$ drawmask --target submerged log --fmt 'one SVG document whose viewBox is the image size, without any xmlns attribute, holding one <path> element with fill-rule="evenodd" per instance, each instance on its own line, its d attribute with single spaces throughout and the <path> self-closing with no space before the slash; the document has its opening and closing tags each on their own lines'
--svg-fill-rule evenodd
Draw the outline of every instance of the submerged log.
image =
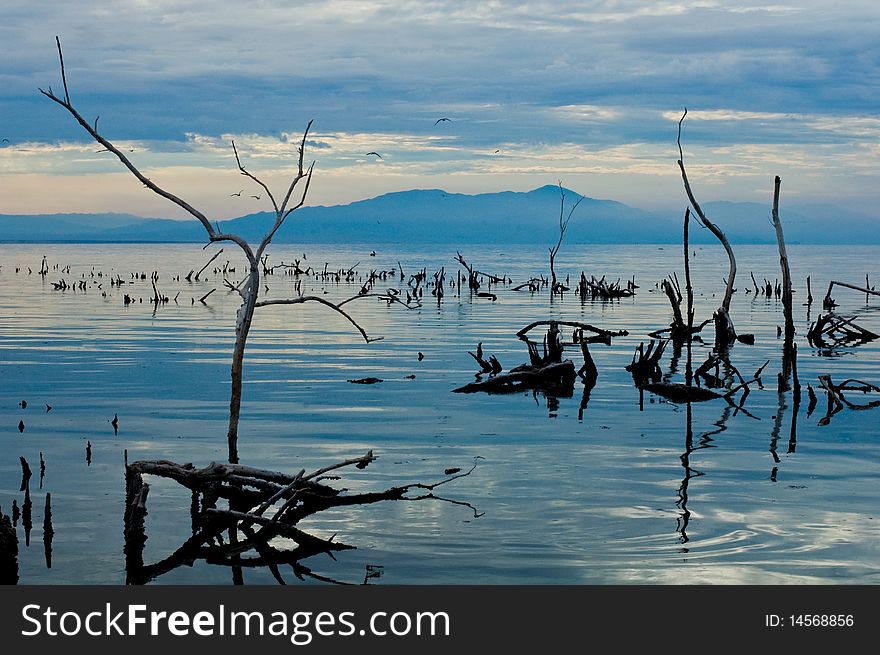
<svg viewBox="0 0 880 655">
<path fill-rule="evenodd" d="M 539 320 L 529 324 L 517 332 L 516 336 L 524 340 L 527 334 L 536 327 L 541 326 L 550 326 L 552 325 L 572 327 L 592 333 L 599 338 L 594 340 L 610 343 L 611 338 L 617 336 L 627 336 L 629 333 L 625 330 L 620 330 L 614 331 L 596 327 L 586 323 L 574 321 L 546 320 Z"/>
<path fill-rule="evenodd" d="M 572 391 L 573 384 L 577 376 L 573 362 L 569 359 L 559 362 L 537 367 L 527 366 L 518 367 L 506 373 L 499 374 L 485 380 L 471 383 L 454 389 L 453 393 L 472 393 L 476 392 L 501 393 L 513 393 L 525 390 L 538 388 L 550 390 L 558 389 Z"/>
<path fill-rule="evenodd" d="M 685 403 L 706 401 L 724 397 L 725 395 L 703 387 L 674 383 L 657 382 L 644 384 L 641 388 L 664 398 L 675 403 Z"/>
</svg>

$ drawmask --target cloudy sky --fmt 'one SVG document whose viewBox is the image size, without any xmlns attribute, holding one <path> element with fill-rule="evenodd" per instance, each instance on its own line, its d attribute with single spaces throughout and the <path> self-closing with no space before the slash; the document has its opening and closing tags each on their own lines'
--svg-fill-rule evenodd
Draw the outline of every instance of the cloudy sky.
<svg viewBox="0 0 880 655">
<path fill-rule="evenodd" d="M 237 174 L 230 144 L 234 139 L 246 166 L 276 186 L 284 186 L 296 159 L 296 145 L 308 120 L 314 120 L 306 157 L 316 162 L 309 204 L 337 204 L 415 187 L 470 193 L 528 189 L 559 182 L 591 197 L 616 199 L 645 209 L 684 209 L 685 198 L 677 168 L 676 123 L 687 106 L 682 140 L 689 174 L 698 198 L 770 202 L 774 174 L 783 177 L 783 202 L 835 204 L 872 214 L 880 199 L 880 7 L 874 0 L 760 3 L 722 0 L 641 2 L 632 0 L 519 2 L 456 0 L 251 1 L 103 0 L 0 2 L 0 212 L 24 213 L 113 211 L 176 218 L 182 211 L 150 193 L 96 146 L 62 109 L 38 93 L 38 88 L 62 88 L 54 38 L 61 37 L 71 98 L 86 118 L 100 117 L 99 127 L 152 179 L 215 217 L 226 218 L 268 208 L 248 195 L 259 192 Z"/>
</svg>

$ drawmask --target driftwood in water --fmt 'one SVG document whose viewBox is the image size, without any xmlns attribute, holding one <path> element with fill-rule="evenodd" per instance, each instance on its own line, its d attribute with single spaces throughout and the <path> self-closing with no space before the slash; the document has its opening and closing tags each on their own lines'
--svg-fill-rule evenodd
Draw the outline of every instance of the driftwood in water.
<svg viewBox="0 0 880 655">
<path fill-rule="evenodd" d="M 29 481 L 32 476 L 32 472 L 28 463 L 26 459 L 22 456 L 19 457 L 22 471 L 22 474 L 20 487 L 20 491 L 25 491 L 29 485 Z"/>
<path fill-rule="evenodd" d="M 472 393 L 476 392 L 499 393 L 510 393 L 539 388 L 539 389 L 568 391 L 565 395 L 570 395 L 573 383 L 577 376 L 573 362 L 569 359 L 564 361 L 537 366 L 525 365 L 512 369 L 508 372 L 499 374 L 485 380 L 467 384 L 452 391 L 456 393 Z"/>
<path fill-rule="evenodd" d="M 540 278 L 531 278 L 525 282 L 511 288 L 512 291 L 520 291 L 527 288 L 530 292 L 535 292 L 539 290 L 544 281 Z"/>
<path fill-rule="evenodd" d="M 692 386 L 678 383 L 652 382 L 642 385 L 640 388 L 665 398 L 671 402 L 680 403 L 698 402 L 722 398 L 724 395 L 704 387 Z"/>
<path fill-rule="evenodd" d="M 674 274 L 661 282 L 661 287 L 669 301 L 673 312 L 673 319 L 669 327 L 649 333 L 651 337 L 661 339 L 667 332 L 671 341 L 680 343 L 684 341 L 690 336 L 700 333 L 705 326 L 713 320 L 707 319 L 698 325 L 693 325 L 692 290 L 689 286 L 688 318 L 686 323 L 683 315 L 681 306 L 683 299 L 677 275 Z"/>
<path fill-rule="evenodd" d="M 839 316 L 833 313 L 819 315 L 813 323 L 807 333 L 807 337 L 811 346 L 823 348 L 831 348 L 839 346 L 856 345 L 880 338 L 880 335 L 861 327 L 854 323 L 855 317 L 848 318 Z"/>
<path fill-rule="evenodd" d="M 863 394 L 874 393 L 880 393 L 880 387 L 870 383 L 854 379 L 848 379 L 839 384 L 835 384 L 829 374 L 818 376 L 820 386 L 825 390 L 828 401 L 828 407 L 825 416 L 819 421 L 819 425 L 828 425 L 832 417 L 844 408 L 855 410 L 866 410 L 880 407 L 880 399 L 861 404 L 852 403 L 845 397 L 845 392 L 858 392 Z"/>
<path fill-rule="evenodd" d="M 827 311 L 833 309 L 837 304 L 831 296 L 832 289 L 835 285 L 858 291 L 866 294 L 866 300 L 869 295 L 880 296 L 880 292 L 876 291 L 874 287 L 868 287 L 867 283 L 868 279 L 866 274 L 866 287 L 861 287 L 847 283 L 834 280 L 830 281 L 826 294 L 823 300 L 823 308 Z"/>
<path fill-rule="evenodd" d="M 223 251 L 222 247 L 218 252 L 213 255 L 208 261 L 195 275 L 195 280 L 199 281 L 200 276 L 208 267 Z M 191 270 L 189 274 L 185 278 L 187 282 L 192 282 L 193 271 Z"/>
<path fill-rule="evenodd" d="M 494 375 L 501 372 L 502 366 L 495 356 L 493 355 L 487 360 L 483 357 L 482 342 L 479 342 L 475 353 L 468 351 L 468 354 L 474 358 L 481 367 L 481 373 L 487 373 Z"/>
<path fill-rule="evenodd" d="M 501 283 L 502 285 L 508 281 L 507 276 L 498 276 L 482 272 L 469 265 L 459 251 L 455 259 L 468 271 L 468 276 L 467 280 L 469 289 L 474 292 L 479 291 L 481 284 L 480 279 L 484 279 L 488 281 L 489 285 Z"/>
<path fill-rule="evenodd" d="M 592 275 L 588 281 L 584 272 L 582 271 L 577 289 L 577 292 L 582 301 L 589 299 L 611 300 L 631 297 L 635 295 L 635 291 L 638 287 L 635 283 L 634 278 L 627 281 L 625 286 L 621 286 L 621 281 L 618 279 L 615 283 L 607 282 L 605 276 L 599 279 Z"/>
<path fill-rule="evenodd" d="M 631 373 L 636 386 L 643 387 L 648 384 L 654 384 L 659 383 L 662 372 L 659 365 L 659 361 L 665 350 L 668 340 L 658 340 L 655 345 L 655 339 L 651 339 L 646 349 L 643 342 L 635 349 L 631 363 L 624 368 Z"/>
<path fill-rule="evenodd" d="M 433 493 L 439 486 L 468 475 L 476 468 L 476 463 L 468 470 L 431 484 L 413 483 L 387 488 L 381 491 L 352 493 L 330 486 L 325 482 L 339 478 L 327 474 L 349 467 L 363 469 L 377 459 L 371 450 L 365 455 L 330 465 L 307 474 L 304 470 L 291 474 L 239 465 L 213 463 L 203 468 L 161 460 L 126 463 L 126 497 L 124 526 L 127 584 L 144 584 L 173 569 L 202 559 L 210 564 L 238 567 L 266 566 L 279 583 L 285 584 L 278 567 L 280 563 L 295 566 L 303 559 L 318 554 L 350 549 L 355 547 L 335 541 L 335 535 L 325 538 L 307 532 L 298 526 L 303 519 L 330 508 L 363 505 L 392 500 L 414 501 L 431 499 L 469 507 L 476 518 L 482 515 L 469 503 L 448 499 Z M 168 557 L 152 564 L 144 564 L 143 553 L 146 540 L 145 525 L 149 487 L 142 479 L 146 474 L 164 477 L 175 481 L 193 492 L 191 507 L 193 535 Z M 282 549 L 277 547 L 283 539 L 293 546 Z M 461 471 L 457 466 L 447 470 Z M 221 537 L 228 532 L 228 541 Z"/>
<path fill-rule="evenodd" d="M 606 343 L 610 343 L 612 337 L 621 336 L 627 336 L 629 333 L 625 330 L 608 330 L 591 325 L 586 323 L 574 321 L 540 320 L 531 323 L 520 330 L 515 335 L 521 339 L 527 339 L 526 335 L 533 329 L 540 326 L 562 326 L 573 327 L 579 330 L 593 333 L 594 337 L 590 337 L 590 341 L 596 341 Z"/>
<path fill-rule="evenodd" d="M 585 384 L 591 388 L 594 386 L 598 376 L 598 370 L 592 358 L 589 348 L 589 339 L 580 338 L 581 349 L 584 363 L 578 372 L 578 376 L 581 377 Z"/>
<path fill-rule="evenodd" d="M 573 383 L 579 375 L 586 384 L 595 383 L 598 373 L 587 345 L 592 342 L 610 343 L 611 337 L 628 333 L 605 330 L 581 322 L 547 320 L 534 322 L 517 331 L 517 336 L 527 343 L 530 361 L 505 373 L 497 372 L 487 379 L 474 382 L 454 389 L 455 393 L 471 393 L 483 391 L 489 393 L 509 393 L 532 389 L 540 389 L 551 392 L 555 395 L 568 397 L 573 394 Z M 563 358 L 564 346 L 579 344 L 584 358 L 584 365 L 577 372 L 572 361 Z M 549 326 L 543 341 L 543 353 L 539 349 L 538 344 L 527 337 L 528 333 L 536 326 Z M 572 344 L 563 344 L 559 328 L 563 325 L 575 328 Z M 591 332 L 592 336 L 585 336 L 584 331 Z"/>
<path fill-rule="evenodd" d="M 742 409 L 746 397 L 749 393 L 749 386 L 754 383 L 760 384 L 760 375 L 764 368 L 765 364 L 754 375 L 752 379 L 748 380 L 743 379 L 736 370 L 739 383 L 732 386 L 718 386 L 717 390 L 688 384 L 653 381 L 638 385 L 640 389 L 648 391 L 675 403 L 683 403 L 700 402 L 722 398 L 738 409 Z M 734 404 L 733 397 L 742 390 L 743 395 L 738 404 Z M 698 371 L 694 379 L 699 379 Z"/>
</svg>

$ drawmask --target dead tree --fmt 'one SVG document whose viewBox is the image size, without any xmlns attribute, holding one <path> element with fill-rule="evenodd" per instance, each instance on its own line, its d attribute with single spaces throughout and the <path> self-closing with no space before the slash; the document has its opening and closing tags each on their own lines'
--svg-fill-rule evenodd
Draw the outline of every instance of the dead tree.
<svg viewBox="0 0 880 655">
<path fill-rule="evenodd" d="M 795 330 L 793 321 L 792 304 L 792 286 L 791 277 L 781 221 L 779 215 L 779 196 L 781 181 L 780 177 L 776 175 L 774 190 L 772 210 L 772 219 L 775 230 L 779 252 L 782 275 L 782 299 L 785 323 L 784 334 L 786 343 L 790 344 L 794 336 Z"/>
<path fill-rule="evenodd" d="M 687 298 L 686 310 L 687 320 L 683 316 L 681 306 L 684 300 L 677 274 L 673 273 L 661 282 L 661 288 L 668 299 L 673 313 L 673 319 L 668 328 L 654 331 L 648 334 L 653 338 L 662 339 L 664 334 L 669 333 L 669 337 L 677 348 L 694 335 L 699 333 L 713 319 L 708 319 L 694 327 L 693 290 L 690 275 L 689 250 L 689 231 L 690 209 L 686 208 L 684 216 L 683 231 L 683 240 L 685 287 Z"/>
<path fill-rule="evenodd" d="M 578 205 L 584 200 L 585 196 L 581 196 L 572 206 L 567 215 L 565 213 L 565 192 L 561 182 L 559 182 L 560 198 L 559 236 L 556 244 L 549 248 L 549 260 L 551 276 L 551 295 L 557 294 L 562 292 L 567 289 L 557 280 L 557 276 L 555 270 L 555 259 L 561 246 L 567 228 L 573 214 Z"/>
<path fill-rule="evenodd" d="M 459 251 L 455 258 L 468 272 L 467 284 L 470 290 L 478 295 L 491 296 L 495 294 L 478 293 L 481 286 L 480 280 L 483 279 L 487 281 L 489 286 L 493 284 L 505 284 L 508 280 L 506 276 L 499 276 L 492 274 L 482 272 L 477 270 L 466 261 Z"/>
<path fill-rule="evenodd" d="M 834 280 L 830 281 L 826 294 L 823 300 L 823 306 L 826 311 L 830 310 L 837 306 L 837 304 L 831 296 L 832 289 L 835 285 L 859 291 L 866 294 L 866 302 L 869 295 L 880 296 L 880 292 L 876 291 L 873 287 L 868 287 L 867 282 L 868 278 L 866 274 L 866 287 L 861 287 L 847 283 Z"/>
<path fill-rule="evenodd" d="M 271 203 L 275 216 L 274 222 L 257 246 L 253 248 L 242 236 L 221 231 L 219 224 L 213 224 L 205 214 L 180 197 L 168 191 L 143 174 L 126 154 L 98 131 L 97 118 L 92 122 L 87 121 L 76 108 L 70 98 L 60 40 L 56 37 L 63 91 L 62 95 L 56 95 L 50 86 L 47 90 L 39 89 L 42 94 L 65 109 L 88 134 L 121 162 L 123 166 L 149 190 L 177 205 L 201 223 L 207 235 L 208 243 L 231 242 L 238 246 L 247 260 L 247 270 L 243 280 L 235 288 L 241 298 L 242 303 L 237 313 L 235 329 L 236 336 L 231 363 L 231 393 L 227 436 L 229 461 L 236 464 L 239 460 L 238 445 L 238 430 L 241 407 L 245 348 L 255 312 L 258 307 L 281 304 L 319 303 L 339 314 L 353 325 L 367 343 L 372 340 L 351 316 L 341 308 L 342 303 L 334 303 L 317 296 L 302 296 L 292 299 L 258 301 L 261 290 L 261 262 L 273 238 L 288 217 L 305 203 L 314 167 L 314 162 L 306 166 L 304 162 L 305 147 L 312 121 L 307 124 L 298 147 L 298 159 L 295 173 L 283 196 L 278 199 L 263 181 L 244 167 L 234 142 L 231 143 L 239 173 L 260 188 Z M 361 294 L 365 297 L 374 294 Z"/>
<path fill-rule="evenodd" d="M 724 248 L 727 254 L 729 262 L 729 269 L 726 284 L 725 294 L 721 305 L 716 311 L 715 316 L 716 346 L 720 348 L 726 347 L 738 339 L 730 314 L 730 307 L 737 269 L 735 257 L 731 246 L 721 229 L 707 218 L 692 192 L 683 161 L 683 153 L 681 145 L 681 126 L 687 114 L 686 108 L 678 124 L 678 145 L 680 157 L 677 163 L 680 169 L 685 190 L 690 203 L 702 224 L 717 238 Z M 751 341 L 751 335 L 742 335 L 741 341 Z"/>
</svg>

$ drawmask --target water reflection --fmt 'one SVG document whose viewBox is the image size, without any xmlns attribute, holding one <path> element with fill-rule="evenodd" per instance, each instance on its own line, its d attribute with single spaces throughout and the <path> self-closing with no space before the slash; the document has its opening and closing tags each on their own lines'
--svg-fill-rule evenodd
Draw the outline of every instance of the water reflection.
<svg viewBox="0 0 880 655">
<path fill-rule="evenodd" d="M 51 494 L 47 493 L 45 499 L 44 513 L 43 532 L 44 554 L 47 569 L 52 569 L 52 543 L 54 535 L 54 530 L 52 521 L 51 498 Z"/>
<path fill-rule="evenodd" d="M 639 389 L 645 411 L 638 414 L 636 390 L 625 367 L 639 343 L 668 318 L 669 304 L 652 282 L 670 266 L 680 267 L 680 252 L 646 257 L 644 248 L 581 248 L 559 267 L 647 280 L 634 300 L 582 303 L 572 292 L 548 305 L 549 293 L 493 287 L 498 301 L 469 297 L 448 274 L 442 304 L 404 315 L 365 301 L 356 311 L 385 340 L 365 347 L 320 311 L 265 312 L 255 324 L 245 396 L 248 438 L 254 463 L 290 468 L 353 448 L 394 449 L 393 460 L 419 466 L 435 453 L 491 454 L 493 462 L 479 479 L 492 519 L 462 532 L 456 517 L 425 509 L 387 510 L 406 514 L 407 525 L 386 532 L 383 514 L 364 513 L 355 521 L 330 523 L 362 549 L 345 555 L 359 565 L 339 578 L 362 583 L 365 563 L 394 564 L 395 580 L 517 582 L 527 573 L 540 582 L 665 580 L 671 553 L 684 545 L 712 571 L 741 569 L 743 578 L 766 573 L 774 580 L 793 580 L 806 571 L 818 581 L 860 580 L 878 571 L 875 531 L 825 543 L 792 561 L 790 549 L 815 545 L 810 536 L 831 517 L 843 498 L 865 525 L 876 507 L 876 492 L 863 482 L 877 477 L 877 414 L 836 405 L 816 379 L 830 373 L 835 387 L 850 378 L 877 383 L 878 341 L 828 350 L 843 355 L 832 361 L 806 343 L 803 312 L 798 323 L 799 371 L 807 395 L 798 411 L 790 389 L 780 399 L 776 387 L 782 341 L 775 337 L 780 305 L 734 294 L 731 316 L 756 336 L 755 346 L 735 345 L 728 357 L 745 379 L 767 359 L 772 362 L 741 407 L 767 423 L 733 419 L 743 412 L 725 402 L 691 403 L 693 429 L 683 427 L 686 408 Z M 65 522 L 93 525 L 95 535 L 88 547 L 94 566 L 82 562 L 54 538 L 51 572 L 43 566 L 44 548 L 24 549 L 26 534 L 20 530 L 22 570 L 33 583 L 91 580 L 119 584 L 124 566 L 117 494 L 119 450 L 134 447 L 144 456 L 194 461 L 213 456 L 227 407 L 228 351 L 236 306 L 214 275 L 192 285 L 174 279 L 182 264 L 204 256 L 198 247 L 53 247 L 48 259 L 73 263 L 72 277 L 85 265 L 122 271 L 123 289 L 103 285 L 108 294 L 43 291 L 14 274 L 11 266 L 34 251 L 27 245 L 9 250 L 0 279 L 0 305 L 13 320 L 0 322 L 0 367 L 4 375 L 4 423 L 15 433 L 16 418 L 29 417 L 21 441 L 37 487 L 37 451 L 54 469 L 42 479 L 55 500 L 53 523 L 60 536 Z M 593 385 L 573 383 L 570 393 L 532 389 L 510 397 L 454 396 L 448 391 L 473 377 L 473 359 L 466 353 L 480 342 L 506 366 L 530 360 L 514 330 L 539 318 L 572 320 L 631 330 L 629 335 L 592 348 L 599 379 Z M 147 564 L 172 553 L 199 529 L 190 492 L 178 496 L 155 495 Z M 223 584 L 271 577 L 266 565 L 258 573 L 242 559 L 263 557 L 253 549 L 228 558 L 233 564 L 165 575 Z M 711 293 L 721 279 L 707 248 L 694 261 L 697 316 L 718 305 Z M 767 497 L 779 512 L 754 539 L 760 558 L 736 548 L 722 552 L 707 545 L 762 522 Z M 792 259 L 809 265 L 815 281 L 839 267 L 874 260 L 816 248 Z M 546 265 L 525 247 L 504 251 L 505 268 L 518 285 Z M 451 264 L 442 247 L 403 253 L 404 269 L 436 271 Z M 128 268 L 141 267 L 147 272 L 159 268 L 161 293 L 182 300 L 161 305 L 153 317 L 148 281 L 126 281 Z M 704 369 L 699 388 L 717 393 L 741 382 L 722 360 Z M 661 382 L 674 385 L 686 374 L 685 351 L 674 342 L 665 349 Z M 746 249 L 743 265 L 760 279 L 779 265 L 774 249 Z M 16 452 L 4 468 L 15 527 L 22 523 Z M 300 275 L 301 293 L 346 295 L 352 289 Z M 634 558 L 625 543 L 658 534 L 664 547 Z M 326 569 L 304 561 L 277 569 L 289 582 Z M 696 453 L 721 414 L 729 416 L 725 438 L 707 442 L 717 450 Z M 309 251 L 309 260 L 354 262 L 349 248 Z M 707 362 L 712 336 L 694 345 L 694 369 Z M 387 383 L 363 388 L 345 383 L 345 378 L 382 377 Z M 855 406 L 878 396 L 844 389 L 842 398 Z M 275 275 L 272 291 L 297 293 L 291 278 Z M 877 332 L 878 314 L 858 309 L 860 323 Z M 159 510 L 182 519 L 172 530 L 160 530 Z M 40 526 L 43 500 L 34 489 L 31 521 Z M 580 364 L 575 342 L 565 329 L 565 356 Z M 249 536 L 227 531 L 220 534 L 226 547 Z M 474 260 L 498 263 L 498 254 L 483 248 Z M 632 507 L 648 508 L 638 521 L 622 519 Z M 184 299 L 201 296 L 215 286 L 207 307 Z M 122 426 L 117 435 L 105 428 L 116 411 Z M 785 485 L 767 483 L 768 463 L 773 469 Z M 809 490 L 793 491 L 789 484 L 810 480 Z M 775 461 L 767 462 L 768 440 L 773 438 Z M 136 300 L 123 308 L 123 290 Z M 545 329 L 535 336 L 541 354 Z M 722 576 L 701 571 L 709 583 Z M 672 529 L 678 518 L 686 538 Z M 88 435 L 105 441 L 82 444 Z"/>
<path fill-rule="evenodd" d="M 126 463 L 126 489 L 124 527 L 124 548 L 127 584 L 138 585 L 146 584 L 182 566 L 192 566 L 197 560 L 213 566 L 229 567 L 234 585 L 244 584 L 244 569 L 266 568 L 278 584 L 287 585 L 282 569 L 290 568 L 296 578 L 308 576 L 326 582 L 342 582 L 312 573 L 302 561 L 321 554 L 334 558 L 334 553 L 356 548 L 335 539 L 335 534 L 328 538 L 320 537 L 299 527 L 300 521 L 331 508 L 367 505 L 385 501 L 440 501 L 469 508 L 475 518 L 483 515 L 470 503 L 436 495 L 435 490 L 442 485 L 470 475 L 477 466 L 477 461 L 467 472 L 455 467 L 446 469 L 448 476 L 436 483 L 411 483 L 375 492 L 347 493 L 328 484 L 341 476 L 328 474 L 347 467 L 364 469 L 376 459 L 371 449 L 366 455 L 321 468 L 307 475 L 304 469 L 293 475 L 239 465 L 214 463 L 203 469 L 196 469 L 190 464 L 180 465 L 163 460 Z M 144 561 L 144 549 L 147 539 L 145 519 L 150 486 L 143 480 L 147 474 L 172 479 L 192 491 L 190 514 L 193 534 L 167 557 L 149 564 Z M 362 584 L 381 576 L 383 568 L 371 565 Z"/>
</svg>

